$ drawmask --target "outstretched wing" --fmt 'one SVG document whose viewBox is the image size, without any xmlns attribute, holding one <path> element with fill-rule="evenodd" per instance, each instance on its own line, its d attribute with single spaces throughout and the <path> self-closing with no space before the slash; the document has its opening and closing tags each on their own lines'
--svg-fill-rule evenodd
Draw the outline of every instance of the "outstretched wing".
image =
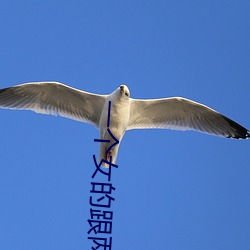
<svg viewBox="0 0 250 250">
<path fill-rule="evenodd" d="M 10 88 L 0 89 L 0 108 L 27 110 L 31 110 L 40 113 L 45 114 L 58 115 L 80 121 L 90 123 L 98 127 L 100 117 L 106 97 L 105 95 L 98 95 L 78 90 L 57 82 L 33 82 L 15 86 Z"/>
<path fill-rule="evenodd" d="M 180 130 L 194 130 L 206 133 L 225 137 L 240 138 L 246 139 L 244 138 L 250 137 L 250 133 L 248 130 L 237 123 L 214 110 L 202 104 L 180 97 L 175 97 L 171 98 L 145 100 L 131 99 L 130 121 L 127 129 L 139 129 L 158 128 Z"/>
</svg>

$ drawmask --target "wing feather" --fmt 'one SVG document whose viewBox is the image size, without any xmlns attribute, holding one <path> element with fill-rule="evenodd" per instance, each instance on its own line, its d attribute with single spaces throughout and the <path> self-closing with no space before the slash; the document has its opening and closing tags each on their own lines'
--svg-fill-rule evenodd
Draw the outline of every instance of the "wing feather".
<svg viewBox="0 0 250 250">
<path fill-rule="evenodd" d="M 131 99 L 130 101 L 131 105 L 130 118 L 128 129 L 143 129 L 156 128 L 180 130 L 193 130 L 225 137 L 240 138 L 244 138 L 250 137 L 250 133 L 248 130 L 232 120 L 212 109 L 202 104 L 180 97 L 175 97 L 169 98 L 147 100 Z"/>
<path fill-rule="evenodd" d="M 106 97 L 105 95 L 99 95 L 79 90 L 57 82 L 33 82 L 31 83 L 27 83 L 4 89 L 0 89 L 0 107 L 9 109 L 30 110 L 40 113 L 45 114 L 58 115 L 72 119 L 93 124 L 97 127 L 99 126 L 99 121 L 100 117 Z"/>
</svg>

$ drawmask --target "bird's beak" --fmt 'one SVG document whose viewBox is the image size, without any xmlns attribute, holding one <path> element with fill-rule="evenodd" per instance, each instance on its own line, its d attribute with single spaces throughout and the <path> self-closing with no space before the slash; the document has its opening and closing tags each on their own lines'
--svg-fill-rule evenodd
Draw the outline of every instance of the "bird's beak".
<svg viewBox="0 0 250 250">
<path fill-rule="evenodd" d="M 124 92 L 124 85 L 120 85 L 121 94 L 122 93 Z"/>
</svg>

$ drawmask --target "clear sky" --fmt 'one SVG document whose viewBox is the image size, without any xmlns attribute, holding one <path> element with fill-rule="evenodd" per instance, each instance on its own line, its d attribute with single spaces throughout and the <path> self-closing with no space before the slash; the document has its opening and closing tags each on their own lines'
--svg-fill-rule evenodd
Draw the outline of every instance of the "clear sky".
<svg viewBox="0 0 250 250">
<path fill-rule="evenodd" d="M 109 94 L 122 83 L 129 86 L 132 98 L 153 98 L 181 96 L 203 103 L 217 110 L 246 127 L 250 128 L 249 97 L 250 39 L 250 2 L 246 0 L 176 1 L 103 1 L 99 0 L 57 1 L 49 0 L 37 1 L 25 0 L 21 1 L 14 0 L 0 2 L 0 88 L 32 81 L 58 81 L 86 91 L 103 94 Z M 227 139 L 194 132 L 185 132 L 162 130 L 134 130 L 126 133 L 120 147 L 117 163 L 119 168 L 113 170 L 112 183 L 116 189 L 112 194 L 115 199 L 112 205 L 113 219 L 113 249 L 129 250 L 193 250 L 250 249 L 250 166 L 249 161 L 250 141 Z M 0 150 L 0 249 L 7 250 L 74 250 L 91 249 L 92 243 L 86 234 L 89 229 L 91 176 L 95 169 L 92 157 L 98 154 L 99 146 L 93 141 L 99 137 L 98 130 L 90 125 L 59 117 L 42 115 L 27 111 L 0 110 L 1 131 Z"/>
</svg>

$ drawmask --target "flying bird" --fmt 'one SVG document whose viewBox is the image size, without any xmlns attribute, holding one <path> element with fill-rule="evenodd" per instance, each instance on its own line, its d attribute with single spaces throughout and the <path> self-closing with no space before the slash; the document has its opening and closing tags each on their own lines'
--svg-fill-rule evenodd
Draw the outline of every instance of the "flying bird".
<svg viewBox="0 0 250 250">
<path fill-rule="evenodd" d="M 200 103 L 181 97 L 176 97 L 157 99 L 150 99 L 146 100 L 130 98 L 130 91 L 126 85 L 120 85 L 115 91 L 108 95 L 102 95 L 91 93 L 76 89 L 58 82 L 34 82 L 17 85 L 9 88 L 0 89 L 0 107 L 8 109 L 29 110 L 44 114 L 58 115 L 79 121 L 92 124 L 100 130 L 100 140 L 110 141 L 105 143 L 100 143 L 99 156 L 99 163 L 103 160 L 108 161 L 112 158 L 112 165 L 116 162 L 119 146 L 124 135 L 127 130 L 138 129 L 149 129 L 154 128 L 180 130 L 193 130 L 227 138 L 245 139 L 250 137 L 250 131 L 232 120 L 212 109 Z M 108 118 L 110 123 L 109 128 L 111 135 L 107 129 Z M 109 117 L 109 103 L 111 100 L 111 109 Z M 107 163 L 103 162 L 102 165 L 108 167 Z"/>
</svg>

